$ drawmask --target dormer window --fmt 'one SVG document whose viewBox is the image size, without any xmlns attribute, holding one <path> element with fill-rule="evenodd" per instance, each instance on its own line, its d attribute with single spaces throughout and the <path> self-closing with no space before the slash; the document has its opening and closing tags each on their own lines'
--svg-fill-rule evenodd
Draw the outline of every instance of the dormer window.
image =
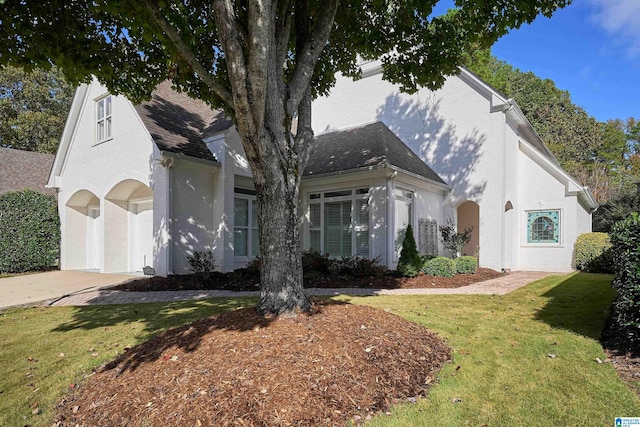
<svg viewBox="0 0 640 427">
<path fill-rule="evenodd" d="M 97 101 L 97 143 L 103 142 L 112 138 L 112 99 L 111 95 L 109 95 Z"/>
</svg>

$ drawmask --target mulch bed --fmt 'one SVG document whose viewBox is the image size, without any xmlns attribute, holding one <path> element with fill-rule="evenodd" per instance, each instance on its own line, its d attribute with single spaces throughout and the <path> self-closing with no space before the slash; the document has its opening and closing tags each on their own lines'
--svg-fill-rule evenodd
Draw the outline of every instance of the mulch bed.
<svg viewBox="0 0 640 427">
<path fill-rule="evenodd" d="M 413 278 L 398 277 L 391 273 L 379 276 L 367 277 L 317 276 L 312 280 L 305 280 L 305 288 L 346 288 L 375 288 L 388 289 L 411 288 L 456 288 L 474 283 L 502 277 L 503 273 L 485 268 L 478 268 L 475 274 L 459 274 L 453 277 L 436 277 L 423 274 Z M 259 290 L 259 275 L 242 271 L 224 274 L 215 272 L 207 276 L 197 274 L 176 276 L 143 278 L 130 281 L 112 288 L 118 290 L 142 292 L 147 291 L 198 290 L 220 290 L 255 291 Z"/>
<path fill-rule="evenodd" d="M 197 321 L 190 325 L 168 331 L 126 352 L 111 363 L 99 370 L 57 407 L 57 425 L 110 426 L 179 426 L 320 426 L 344 425 L 351 421 L 357 424 L 399 402 L 414 402 L 416 397 L 423 396 L 441 368 L 450 358 L 450 349 L 437 335 L 420 326 L 379 309 L 334 302 L 315 302 L 312 314 L 300 314 L 294 317 L 267 318 L 257 315 L 253 308 L 242 309 Z"/>
</svg>

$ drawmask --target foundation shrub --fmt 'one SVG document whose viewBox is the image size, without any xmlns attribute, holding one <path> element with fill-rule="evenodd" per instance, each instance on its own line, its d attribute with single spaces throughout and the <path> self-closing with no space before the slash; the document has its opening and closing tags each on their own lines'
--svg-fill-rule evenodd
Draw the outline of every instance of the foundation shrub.
<svg viewBox="0 0 640 427">
<path fill-rule="evenodd" d="M 421 270 L 426 274 L 431 276 L 446 277 L 453 277 L 456 273 L 456 262 L 452 259 L 445 257 L 441 256 L 432 259 L 426 262 Z"/>
<path fill-rule="evenodd" d="M 575 263 L 577 269 L 585 272 L 596 273 L 613 273 L 614 269 L 611 248 L 612 247 L 609 234 L 601 232 L 593 232 L 579 235 L 576 241 L 575 248 Z"/>
<path fill-rule="evenodd" d="M 478 267 L 478 261 L 475 257 L 469 256 L 461 256 L 455 260 L 456 273 L 461 274 L 474 274 Z"/>
<path fill-rule="evenodd" d="M 418 275 L 423 263 L 421 258 L 418 252 L 412 228 L 413 227 L 409 224 L 406 229 L 405 236 L 403 242 L 397 267 L 397 271 L 404 277 L 414 277 Z"/>
</svg>

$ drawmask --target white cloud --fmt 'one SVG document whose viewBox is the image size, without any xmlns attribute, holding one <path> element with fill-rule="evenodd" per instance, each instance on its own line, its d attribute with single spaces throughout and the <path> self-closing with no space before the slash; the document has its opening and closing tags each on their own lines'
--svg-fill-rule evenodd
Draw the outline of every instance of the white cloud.
<svg viewBox="0 0 640 427">
<path fill-rule="evenodd" d="M 640 0 L 589 0 L 593 8 L 593 12 L 590 18 L 591 21 L 606 31 L 616 44 L 624 46 L 630 59 L 640 56 Z"/>
</svg>

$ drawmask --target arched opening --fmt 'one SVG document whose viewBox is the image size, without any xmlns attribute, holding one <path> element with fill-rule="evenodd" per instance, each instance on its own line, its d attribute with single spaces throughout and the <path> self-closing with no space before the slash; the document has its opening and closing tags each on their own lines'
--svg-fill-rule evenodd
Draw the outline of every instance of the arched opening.
<svg viewBox="0 0 640 427">
<path fill-rule="evenodd" d="M 107 193 L 104 203 L 104 219 L 105 241 L 104 272 L 122 272 L 141 271 L 146 266 L 153 266 L 153 194 L 151 189 L 146 185 L 136 180 L 128 179 L 117 184 Z"/>
<path fill-rule="evenodd" d="M 478 252 L 480 231 L 479 212 L 479 205 L 472 201 L 465 201 L 458 206 L 457 211 L 457 223 L 458 233 L 469 227 L 473 227 L 471 239 L 463 248 L 462 255 L 466 255 L 473 256 Z"/>
<path fill-rule="evenodd" d="M 71 196 L 66 203 L 64 212 L 65 218 L 62 243 L 61 269 L 100 269 L 102 262 L 102 242 L 103 236 L 101 228 L 100 201 L 95 194 L 87 190 L 79 190 Z"/>
</svg>

